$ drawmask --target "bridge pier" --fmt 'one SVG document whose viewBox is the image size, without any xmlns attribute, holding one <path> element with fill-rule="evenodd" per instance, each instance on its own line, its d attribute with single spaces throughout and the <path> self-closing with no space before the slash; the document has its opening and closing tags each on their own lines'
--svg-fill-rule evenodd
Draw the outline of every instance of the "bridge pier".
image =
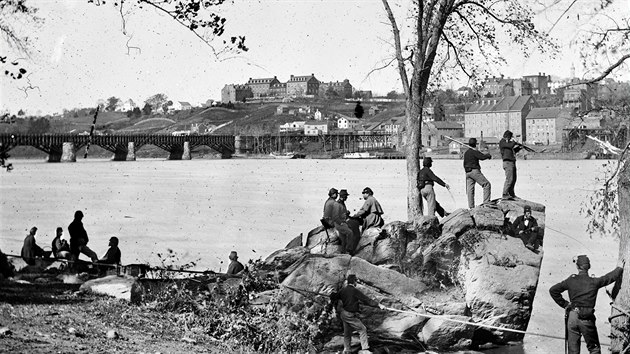
<svg viewBox="0 0 630 354">
<path fill-rule="evenodd" d="M 185 141 L 182 145 L 178 144 L 174 144 L 171 148 L 168 160 L 189 160 L 191 159 L 190 148 L 189 142 Z"/>
<path fill-rule="evenodd" d="M 76 150 L 75 146 L 73 142 L 63 142 L 61 150 L 61 156 L 55 151 L 58 149 L 53 149 L 51 150 L 56 152 L 51 152 L 48 159 L 49 162 L 76 162 Z"/>
<path fill-rule="evenodd" d="M 184 141 L 183 147 L 182 160 L 191 160 L 190 144 L 187 140 L 185 143 Z"/>
<path fill-rule="evenodd" d="M 127 153 L 126 160 L 129 161 L 134 161 L 136 160 L 135 149 L 135 143 L 133 142 L 128 142 L 127 147 Z"/>
<path fill-rule="evenodd" d="M 127 147 L 122 144 L 116 144 L 115 147 L 114 155 L 112 158 L 113 161 L 126 161 L 128 152 Z"/>
</svg>

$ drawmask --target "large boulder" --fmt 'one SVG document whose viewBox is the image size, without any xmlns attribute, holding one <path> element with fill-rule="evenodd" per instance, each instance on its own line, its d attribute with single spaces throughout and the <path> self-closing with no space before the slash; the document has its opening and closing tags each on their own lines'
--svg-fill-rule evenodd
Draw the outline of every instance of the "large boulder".
<svg viewBox="0 0 630 354">
<path fill-rule="evenodd" d="M 421 339 L 429 348 L 441 350 L 463 349 L 471 346 L 475 328 L 473 325 L 467 324 L 461 322 L 468 322 L 470 318 L 463 316 L 446 316 L 439 318 L 431 318 L 425 323 L 419 335 Z"/>
<path fill-rule="evenodd" d="M 368 329 L 372 345 L 388 347 L 394 346 L 443 350 L 468 349 L 474 345 L 480 345 L 488 341 L 499 344 L 522 339 L 522 334 L 493 329 L 486 330 L 472 322 L 514 329 L 525 330 L 531 314 L 533 298 L 536 290 L 543 252 L 533 252 L 525 247 L 521 239 L 510 235 L 510 224 L 518 215 L 522 215 L 524 205 L 530 205 L 540 226 L 544 227 L 545 218 L 543 205 L 523 200 L 507 201 L 500 200 L 471 210 L 460 209 L 439 221 L 434 217 L 422 216 L 409 222 L 394 221 L 381 228 L 368 229 L 361 236 L 353 256 L 341 253 L 341 247 L 336 230 L 319 227 L 309 232 L 304 249 L 299 247 L 277 251 L 265 259 L 264 266 L 284 276 L 280 291 L 253 297 L 257 305 L 268 303 L 275 295 L 285 309 L 304 309 L 308 311 L 326 306 L 330 293 L 341 289 L 348 274 L 356 274 L 359 280 L 357 289 L 390 309 L 386 310 L 363 306 L 360 317 Z M 326 349 L 339 350 L 342 345 L 340 338 L 325 337 Z"/>
<path fill-rule="evenodd" d="M 474 208 L 470 210 L 471 217 L 474 221 L 476 229 L 489 230 L 500 230 L 503 228 L 505 219 L 503 211 L 495 205 L 483 205 Z"/>
<path fill-rule="evenodd" d="M 449 233 L 455 234 L 457 237 L 469 229 L 474 227 L 475 225 L 474 221 L 469 210 L 465 209 L 458 209 L 454 211 L 454 212 L 442 219 L 442 234 Z"/>
<path fill-rule="evenodd" d="M 337 254 L 342 253 L 343 249 L 341 245 L 341 241 L 339 237 L 339 234 L 335 228 L 326 228 L 323 226 L 318 226 L 308 233 L 306 241 L 306 247 L 314 254 Z"/>
<path fill-rule="evenodd" d="M 83 283 L 80 288 L 80 291 L 106 295 L 125 300 L 131 301 L 132 297 L 132 288 L 137 279 L 133 277 L 112 275 L 106 277 L 89 280 Z"/>
</svg>

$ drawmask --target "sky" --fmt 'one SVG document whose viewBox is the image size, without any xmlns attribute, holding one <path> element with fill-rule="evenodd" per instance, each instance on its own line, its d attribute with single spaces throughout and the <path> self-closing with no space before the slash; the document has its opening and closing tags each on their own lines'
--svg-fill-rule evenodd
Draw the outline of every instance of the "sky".
<svg viewBox="0 0 630 354">
<path fill-rule="evenodd" d="M 45 114 L 73 108 L 95 106 L 99 100 L 113 96 L 140 104 L 155 93 L 165 93 L 172 101 L 185 101 L 198 104 L 210 99 L 219 100 L 222 86 L 233 83 L 246 83 L 249 78 L 277 77 L 285 83 L 291 75 L 313 75 L 322 82 L 348 80 L 355 88 L 383 95 L 392 90 L 403 91 L 396 66 L 371 72 L 393 57 L 391 31 L 380 0 L 237 0 L 223 7 L 220 13 L 228 19 L 226 34 L 245 35 L 249 51 L 230 59 L 214 57 L 211 49 L 185 28 L 154 9 L 135 9 L 125 19 L 125 36 L 119 9 L 109 1 L 99 7 L 84 0 L 28 0 L 28 4 L 39 9 L 38 14 L 44 20 L 37 27 L 17 24 L 19 32 L 29 36 L 33 55 L 24 62 L 29 71 L 28 81 L 0 77 L 0 111 L 15 113 L 21 108 L 28 114 Z M 576 6 L 560 17 L 569 2 L 559 4 L 537 14 L 536 22 L 544 31 L 560 18 L 552 33 L 562 48 L 556 59 L 536 54 L 525 60 L 519 52 L 506 47 L 507 66 L 491 68 L 494 73 L 512 77 L 542 73 L 568 78 L 572 64 L 579 66 L 576 49 L 567 43 L 575 35 L 578 20 L 573 12 L 580 9 Z M 391 2 L 397 14 L 406 14 L 405 2 Z M 463 79 L 445 84 L 444 88 L 457 88 L 468 83 Z M 630 80 L 626 70 L 617 78 Z M 25 92 L 22 88 L 28 84 L 36 88 Z M 584 6 L 593 6 L 593 0 L 584 0 Z M 11 51 L 3 41 L 2 53 Z M 628 6 L 627 1 L 620 1 L 622 8 Z M 128 50 L 127 43 L 136 48 Z"/>
</svg>

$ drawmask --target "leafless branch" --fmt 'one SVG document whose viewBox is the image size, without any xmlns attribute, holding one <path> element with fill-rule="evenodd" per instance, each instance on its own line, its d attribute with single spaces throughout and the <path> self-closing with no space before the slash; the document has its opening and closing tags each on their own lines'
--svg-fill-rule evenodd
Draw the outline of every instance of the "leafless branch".
<svg viewBox="0 0 630 354">
<path fill-rule="evenodd" d="M 386 68 L 390 66 L 396 59 L 395 57 L 393 58 L 392 58 L 385 64 L 379 67 L 373 69 L 369 71 L 365 78 L 367 79 L 371 74 L 375 72 Z"/>
<path fill-rule="evenodd" d="M 389 4 L 387 0 L 382 0 L 385 9 L 392 28 L 392 30 L 394 37 L 394 42 L 396 54 L 396 58 L 398 63 L 399 74 L 400 74 L 403 86 L 405 89 L 405 93 L 407 97 L 411 97 L 409 82 L 406 70 L 404 64 L 404 59 L 402 55 L 402 51 L 400 35 L 399 29 L 397 25 L 396 20 Z M 423 14 L 419 14 L 420 18 Z"/>
<path fill-rule="evenodd" d="M 497 21 L 504 24 L 513 24 L 514 21 L 506 20 L 501 18 L 485 6 L 477 2 L 473 1 L 465 0 L 455 5 L 453 10 L 456 10 L 458 8 L 468 4 L 476 6 L 482 9 L 484 12 Z"/>
<path fill-rule="evenodd" d="M 30 81 L 30 78 L 29 78 L 31 74 L 30 74 L 26 76 L 26 80 L 28 85 L 23 87 L 20 87 L 19 90 L 23 91 L 25 95 L 25 97 L 28 97 L 28 91 L 37 89 L 39 92 L 40 90 L 39 86 L 33 86 Z"/>
<path fill-rule="evenodd" d="M 577 1 L 578 0 L 573 0 L 572 2 L 563 12 L 556 20 L 548 31 L 547 33 L 549 34 L 554 28 L 557 24 L 564 16 Z"/>
<path fill-rule="evenodd" d="M 452 48 L 453 51 L 457 62 L 462 71 L 468 76 L 466 77 L 472 78 L 472 75 L 467 72 L 463 64 L 460 59 L 459 54 L 456 47 L 455 46 L 449 39 L 444 32 L 443 34 L 442 32 L 442 37 L 447 43 L 449 48 Z"/>
<path fill-rule="evenodd" d="M 630 53 L 624 55 L 616 62 L 603 71 L 599 76 L 593 79 L 581 81 L 573 83 L 568 84 L 559 88 L 562 89 L 573 86 L 583 84 L 593 84 L 598 82 L 602 80 L 608 76 L 614 70 L 621 65 L 628 59 L 630 59 Z"/>
</svg>

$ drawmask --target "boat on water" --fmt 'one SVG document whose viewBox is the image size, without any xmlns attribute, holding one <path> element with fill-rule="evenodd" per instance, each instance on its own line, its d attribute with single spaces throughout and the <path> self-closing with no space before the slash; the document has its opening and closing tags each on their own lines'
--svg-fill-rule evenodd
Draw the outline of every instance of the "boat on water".
<svg viewBox="0 0 630 354">
<path fill-rule="evenodd" d="M 272 158 L 279 159 L 294 159 L 305 158 L 305 156 L 306 155 L 293 152 L 287 152 L 283 153 L 277 152 L 271 152 L 270 155 Z"/>
<path fill-rule="evenodd" d="M 352 153 L 345 153 L 343 156 L 344 159 L 374 159 L 378 157 L 368 152 L 354 152 Z"/>
</svg>

